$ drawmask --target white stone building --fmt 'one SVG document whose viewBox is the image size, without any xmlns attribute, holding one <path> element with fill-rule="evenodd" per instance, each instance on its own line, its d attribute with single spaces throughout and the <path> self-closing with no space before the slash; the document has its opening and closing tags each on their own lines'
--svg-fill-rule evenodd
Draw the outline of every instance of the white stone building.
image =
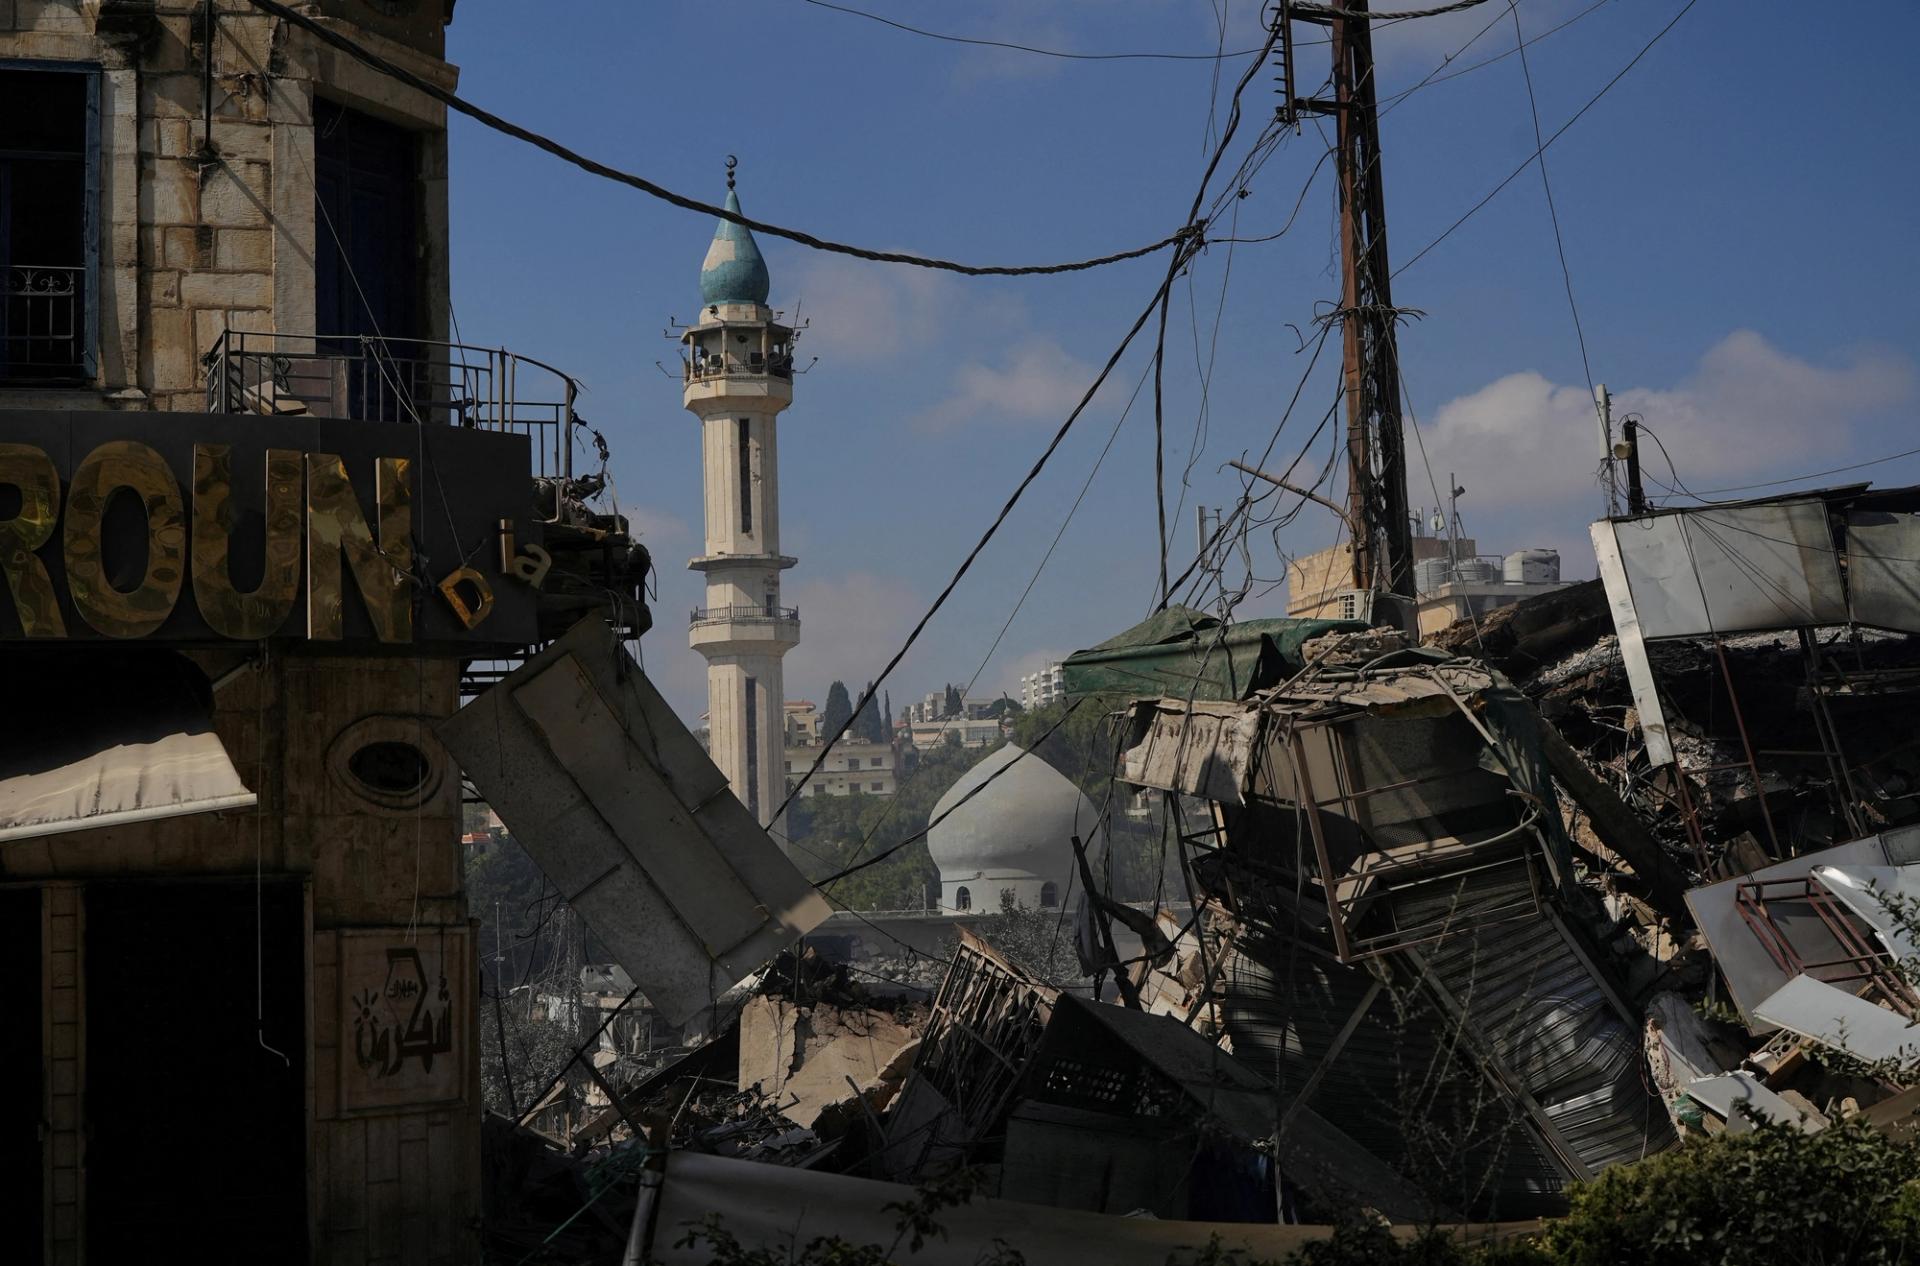
<svg viewBox="0 0 1920 1266">
<path fill-rule="evenodd" d="M 706 604 L 691 613 L 690 644 L 709 661 L 709 753 L 756 820 L 778 829 L 772 818 L 786 796 L 785 751 L 787 727 L 781 658 L 800 640 L 798 609 L 780 604 L 780 573 L 798 561 L 780 553 L 776 418 L 792 401 L 792 332 L 767 305 L 771 278 L 751 232 L 729 220 L 720 221 L 701 272 L 702 313 L 684 331 L 683 404 L 701 420 L 705 506 L 705 550 L 688 565 L 706 576 Z M 726 208 L 740 211 L 730 172 Z"/>
<path fill-rule="evenodd" d="M 1029 711 L 1065 700 L 1064 670 L 1062 661 L 1054 661 L 1038 671 L 1020 677 L 1022 707 Z"/>
</svg>

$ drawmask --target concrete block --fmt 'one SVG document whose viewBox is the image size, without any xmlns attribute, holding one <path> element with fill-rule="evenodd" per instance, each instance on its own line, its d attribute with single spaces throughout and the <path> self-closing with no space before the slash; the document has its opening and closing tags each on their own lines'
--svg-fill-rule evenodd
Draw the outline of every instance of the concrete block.
<svg viewBox="0 0 1920 1266">
<path fill-rule="evenodd" d="M 198 272 L 183 275 L 180 282 L 180 300 L 192 308 L 264 308 L 270 306 L 272 297 L 270 277 L 263 273 L 220 273 Z"/>
<path fill-rule="evenodd" d="M 139 194 L 139 215 L 142 223 L 150 225 L 191 225 L 200 219 L 200 191 L 198 179 L 192 167 L 178 159 L 143 159 L 141 163 Z"/>
<path fill-rule="evenodd" d="M 14 21 L 19 29 L 48 33 L 92 34 L 78 4 L 70 0 L 16 0 Z"/>
<path fill-rule="evenodd" d="M 174 307 L 179 306 L 181 274 L 177 271 L 165 270 L 151 270 L 147 275 L 149 306 Z"/>
<path fill-rule="evenodd" d="M 215 265 L 223 269 L 246 270 L 264 275 L 270 273 L 273 265 L 273 233 L 269 230 L 223 229 L 218 232 Z"/>
<path fill-rule="evenodd" d="M 200 148 L 200 132 L 202 124 L 181 119 L 150 120 L 157 133 L 158 154 L 163 157 L 178 158 L 194 153 Z"/>
<path fill-rule="evenodd" d="M 223 120 L 216 120 L 213 132 L 214 144 L 219 153 L 229 160 L 268 162 L 273 158 L 272 126 L 260 123 Z"/>
<path fill-rule="evenodd" d="M 156 267 L 163 261 L 166 267 L 185 270 L 196 270 L 206 267 L 211 263 L 200 245 L 201 235 L 192 227 L 167 227 L 163 229 L 165 244 L 164 256 L 156 256 L 153 262 Z"/>
<path fill-rule="evenodd" d="M 153 308 L 147 314 L 147 324 L 143 332 L 146 345 L 144 358 L 150 375 L 146 384 L 155 392 L 185 391 L 196 386 L 195 353 L 189 339 L 191 325 L 189 312 L 181 308 Z"/>
<path fill-rule="evenodd" d="M 200 218 L 203 223 L 219 227 L 264 228 L 269 224 L 270 170 L 264 163 L 224 163 L 211 170 L 200 193 Z"/>
<path fill-rule="evenodd" d="M 140 97 L 140 114 L 145 117 L 197 120 L 203 114 L 201 81 L 198 73 L 169 73 L 143 76 Z"/>
</svg>

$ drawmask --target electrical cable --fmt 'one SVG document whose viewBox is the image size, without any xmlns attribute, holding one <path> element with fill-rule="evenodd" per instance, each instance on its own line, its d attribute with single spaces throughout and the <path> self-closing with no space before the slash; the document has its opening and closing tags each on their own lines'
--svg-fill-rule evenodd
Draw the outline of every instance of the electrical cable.
<svg viewBox="0 0 1920 1266">
<path fill-rule="evenodd" d="M 1497 24 L 1503 15 L 1496 15 L 1481 31 L 1442 60 L 1429 75 L 1414 85 L 1382 99 L 1379 116 L 1383 118 L 1409 96 L 1425 88 L 1452 80 L 1492 65 L 1514 55 L 1519 49 L 1509 49 L 1447 74 L 1439 74 Z M 1595 0 L 1592 4 L 1565 20 L 1526 40 L 1525 46 L 1530 47 L 1567 28 L 1605 6 L 1614 0 Z"/>
<path fill-rule="evenodd" d="M 879 251 L 824 239 L 802 231 L 762 221 L 675 192 L 641 176 L 620 170 L 585 156 L 555 140 L 504 119 L 391 62 L 277 0 L 248 0 L 254 7 L 297 26 L 325 44 L 337 48 L 376 71 L 422 93 L 496 131 L 525 142 L 591 174 L 625 185 L 682 209 L 699 212 L 817 250 L 885 263 L 894 263 L 977 276 L 1031 276 L 1078 272 L 1155 254 L 1168 247 L 1189 244 L 1199 233 L 1198 225 L 1188 225 L 1149 245 L 1085 260 L 1044 265 L 982 266 L 896 252 Z"/>
<path fill-rule="evenodd" d="M 935 614 L 940 610 L 1011 513 L 1015 505 L 1044 468 L 1147 321 L 1171 285 L 1171 275 L 1163 281 L 1079 401 L 935 599 L 853 709 L 853 713 L 822 746 L 810 769 L 793 785 L 772 818 L 777 821 L 816 773 L 821 769 L 834 744 L 845 734 L 872 694 L 884 683 L 915 643 Z M 1192 248 L 1182 247 L 1183 254 Z"/>
<path fill-rule="evenodd" d="M 1257 48 L 1212 53 L 1121 52 L 1117 53 L 1077 53 L 1004 41 L 947 34 L 909 25 L 874 13 L 822 0 L 802 0 L 807 4 L 876 22 L 903 32 L 939 41 L 1009 50 L 1067 60 L 1098 61 L 1145 60 L 1196 61 L 1218 62 L 1258 54 L 1264 50 Z M 1302 43 L 1323 43 L 1327 41 L 1305 41 Z"/>
<path fill-rule="evenodd" d="M 1594 106 L 1612 90 L 1699 1 L 1687 0 L 1681 9 L 1607 83 L 1518 166 L 1446 229 L 1392 272 L 1391 278 L 1397 278 L 1443 242 L 1490 202 Z"/>
<path fill-rule="evenodd" d="M 833 746 L 846 733 L 855 717 L 895 669 L 1001 527 L 1027 488 L 1034 482 L 1156 309 L 1165 303 L 1179 272 L 1204 243 L 1204 232 L 1199 228 L 1182 237 L 1159 287 L 1048 444 L 914 628 L 835 734 L 828 738 L 810 768 L 791 788 L 772 818 L 777 820 L 824 764 Z M 1198 215 L 1209 185 L 1242 117 L 1240 102 L 1246 88 L 1280 34 L 1277 24 L 1270 33 L 1261 58 L 1252 63 L 1237 83 L 1227 121 L 1218 146 L 1204 170 L 1189 215 Z M 1161 588 L 1161 600 L 1164 605 L 1166 589 Z"/>
<path fill-rule="evenodd" d="M 1059 729 L 1084 700 L 1076 700 L 1063 711 L 1059 719 L 1036 739 L 1033 745 L 1021 750 L 1020 754 L 984 779 L 953 804 L 930 820 L 927 825 L 871 858 L 855 863 L 815 883 L 815 887 L 823 890 L 832 883 L 879 863 L 908 845 L 928 835 L 932 829 L 1022 760 L 1033 755 L 1040 745 Z"/>
<path fill-rule="evenodd" d="M 1537 104 L 1525 41 L 1520 24 L 1516 0 L 1507 0 L 1516 36 L 1516 51 L 1519 55 L 1537 147 L 1536 158 L 1550 217 L 1562 277 L 1578 343 L 1590 399 L 1598 411 L 1599 405 L 1581 319 L 1576 302 L 1557 209 L 1550 182 Z"/>
</svg>

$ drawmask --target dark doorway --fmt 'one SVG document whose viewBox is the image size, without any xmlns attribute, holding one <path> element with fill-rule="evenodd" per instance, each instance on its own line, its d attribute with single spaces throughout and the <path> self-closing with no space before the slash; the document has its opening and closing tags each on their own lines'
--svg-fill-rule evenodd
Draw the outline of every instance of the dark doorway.
<svg viewBox="0 0 1920 1266">
<path fill-rule="evenodd" d="M 282 881 L 259 887 L 250 881 L 94 884 L 86 890 L 87 1256 L 94 1261 L 192 1261 L 220 1255 L 223 1243 L 249 1261 L 307 1262 L 305 1056 L 305 932 L 300 884 Z M 256 1026 L 256 980 L 263 982 L 264 1022 Z"/>
<path fill-rule="evenodd" d="M 316 331 L 322 338 L 322 350 L 358 357 L 348 369 L 349 412 L 366 420 L 411 421 L 411 395 L 427 382 L 424 349 L 411 341 L 426 336 L 425 267 L 420 251 L 422 210 L 417 135 L 402 128 L 321 98 L 314 102 L 316 173 Z"/>
<path fill-rule="evenodd" d="M 92 253 L 87 231 L 94 220 L 88 199 L 94 159 L 94 78 L 87 73 L 0 68 L 0 382 L 72 380 L 86 377 Z"/>
<path fill-rule="evenodd" d="M 44 1262 L 45 1166 L 44 1162 L 43 989 L 41 893 L 40 889 L 0 889 L 0 1086 L 7 1088 L 0 1098 L 0 1191 L 8 1214 L 0 1220 L 0 1261 L 36 1266 Z"/>
</svg>

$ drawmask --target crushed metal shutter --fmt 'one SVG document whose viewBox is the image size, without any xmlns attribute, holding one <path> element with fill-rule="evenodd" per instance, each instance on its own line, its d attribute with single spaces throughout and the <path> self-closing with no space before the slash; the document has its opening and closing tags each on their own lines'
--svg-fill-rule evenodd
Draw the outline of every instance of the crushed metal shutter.
<svg viewBox="0 0 1920 1266">
<path fill-rule="evenodd" d="M 671 1024 L 681 1024 L 827 917 L 831 909 L 729 789 L 726 779 L 621 647 L 604 621 L 592 616 L 441 725 L 437 733 L 491 807 Z"/>
</svg>

